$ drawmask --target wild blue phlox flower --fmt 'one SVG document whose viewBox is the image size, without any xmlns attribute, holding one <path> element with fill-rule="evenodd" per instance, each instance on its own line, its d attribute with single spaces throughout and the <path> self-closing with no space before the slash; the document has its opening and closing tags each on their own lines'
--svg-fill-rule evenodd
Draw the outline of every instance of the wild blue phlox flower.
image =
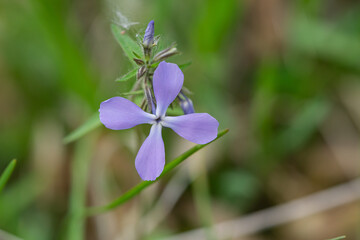
<svg viewBox="0 0 360 240">
<path fill-rule="evenodd" d="M 178 95 L 182 87 L 184 79 L 183 73 L 177 65 L 172 63 L 161 62 L 155 71 L 153 77 L 153 88 L 156 101 L 156 106 L 153 114 L 145 112 L 141 108 L 131 101 L 121 97 L 114 97 L 102 102 L 99 109 L 101 122 L 109 129 L 117 130 L 128 129 L 140 124 L 152 124 L 149 136 L 146 139 L 139 150 L 135 160 L 135 165 L 140 177 L 144 180 L 154 180 L 162 173 L 165 163 L 165 156 L 164 143 L 162 137 L 162 127 L 170 128 L 182 137 L 192 142 L 199 144 L 205 144 L 215 139 L 217 135 L 217 130 L 219 125 L 218 121 L 207 113 L 194 113 L 178 116 L 166 116 L 166 111 L 168 107 Z"/>
</svg>

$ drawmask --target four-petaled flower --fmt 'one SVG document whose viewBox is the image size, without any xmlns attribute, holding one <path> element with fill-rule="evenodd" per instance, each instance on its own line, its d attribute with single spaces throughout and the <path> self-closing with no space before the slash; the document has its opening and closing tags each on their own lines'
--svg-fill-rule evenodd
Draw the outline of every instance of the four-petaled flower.
<svg viewBox="0 0 360 240">
<path fill-rule="evenodd" d="M 153 88 L 156 101 L 156 109 L 153 114 L 144 111 L 134 103 L 124 98 L 118 97 L 114 97 L 101 103 L 99 111 L 101 121 L 107 128 L 115 130 L 127 129 L 140 124 L 152 124 L 150 133 L 142 145 L 136 157 L 135 164 L 137 170 L 140 176 L 143 180 L 154 180 L 162 173 L 165 163 L 165 156 L 164 143 L 162 137 L 162 127 L 166 127 L 170 128 L 182 137 L 192 142 L 199 144 L 205 144 L 215 139 L 217 135 L 217 130 L 219 125 L 218 121 L 207 113 L 195 113 L 173 117 L 165 115 L 168 107 L 174 100 L 179 93 L 183 85 L 184 77 L 182 72 L 176 64 L 161 62 L 155 71 L 153 77 Z"/>
</svg>

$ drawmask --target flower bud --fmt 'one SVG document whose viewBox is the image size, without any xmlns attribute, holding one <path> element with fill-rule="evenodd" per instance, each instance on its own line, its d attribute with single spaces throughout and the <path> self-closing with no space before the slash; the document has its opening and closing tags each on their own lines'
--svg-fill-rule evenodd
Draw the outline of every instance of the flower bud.
<svg viewBox="0 0 360 240">
<path fill-rule="evenodd" d="M 154 21 L 152 21 L 154 20 L 150 21 L 145 31 L 145 34 L 143 40 L 143 46 L 146 48 L 148 48 L 152 46 L 154 42 Z"/>
<path fill-rule="evenodd" d="M 138 65 L 141 66 L 145 64 L 145 62 L 143 60 L 135 58 L 133 58 L 134 62 Z"/>
<path fill-rule="evenodd" d="M 137 79 L 139 79 L 144 75 L 146 71 L 146 67 L 145 66 L 141 66 L 138 70 L 136 76 Z"/>
<path fill-rule="evenodd" d="M 159 62 L 164 60 L 169 57 L 179 53 L 180 52 L 178 52 L 176 47 L 172 47 L 168 48 L 159 52 L 155 55 L 153 60 L 155 61 L 153 62 Z"/>
<path fill-rule="evenodd" d="M 194 113 L 195 112 L 194 109 L 192 101 L 181 91 L 179 95 L 180 102 L 180 106 L 182 109 L 185 115 L 188 114 Z"/>
<path fill-rule="evenodd" d="M 152 96 L 152 94 L 150 89 L 146 84 L 145 89 L 145 95 L 147 100 L 147 104 L 150 111 L 151 112 L 154 114 L 155 114 L 155 109 L 156 111 L 155 107 L 154 100 Z"/>
</svg>

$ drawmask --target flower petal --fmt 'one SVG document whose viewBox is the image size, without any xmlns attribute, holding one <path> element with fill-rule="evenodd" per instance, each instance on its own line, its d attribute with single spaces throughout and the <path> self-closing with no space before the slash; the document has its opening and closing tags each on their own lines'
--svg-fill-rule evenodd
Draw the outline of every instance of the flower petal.
<svg viewBox="0 0 360 240">
<path fill-rule="evenodd" d="M 155 120 L 155 115 L 145 112 L 139 107 L 134 103 L 124 98 L 120 97 L 113 97 L 101 103 L 99 111 L 100 113 L 100 120 L 107 128 L 115 130 L 127 129 L 135 126 L 139 124 L 150 123 Z"/>
<path fill-rule="evenodd" d="M 162 127 L 160 124 L 154 124 L 151 128 L 150 133 L 142 145 L 136 157 L 135 161 L 135 165 L 138 172 L 140 176 L 143 180 L 154 181 L 162 172 L 164 168 L 165 162 L 165 155 L 164 144 L 161 133 Z"/>
<path fill-rule="evenodd" d="M 156 116 L 164 116 L 168 107 L 174 100 L 179 93 L 182 87 L 184 79 L 184 75 L 180 69 L 176 64 L 171 63 L 167 63 L 163 61 L 158 66 L 154 73 L 153 80 L 153 85 L 155 97 L 157 102 L 156 111 Z"/>
<path fill-rule="evenodd" d="M 163 127 L 168 127 L 175 131 L 179 135 L 184 138 L 192 142 L 199 144 L 205 144 L 213 140 L 217 137 L 217 130 L 219 125 L 218 121 L 207 113 L 194 113 L 185 115 L 173 117 L 165 117 L 162 123 Z"/>
</svg>

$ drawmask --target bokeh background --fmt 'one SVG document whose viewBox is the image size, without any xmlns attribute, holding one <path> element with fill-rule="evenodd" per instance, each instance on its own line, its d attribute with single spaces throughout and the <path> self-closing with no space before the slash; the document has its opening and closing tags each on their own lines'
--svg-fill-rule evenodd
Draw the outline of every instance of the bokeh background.
<svg viewBox="0 0 360 240">
<path fill-rule="evenodd" d="M 356 0 L 222 0 L 169 1 L 165 0 L 110 0 L 106 1 L 86 0 L 1 0 L 0 6 L 0 172 L 14 157 L 18 160 L 15 171 L 0 197 L 0 240 L 24 239 L 28 240 L 71 239 L 71 227 L 83 228 L 72 223 L 68 213 L 77 211 L 77 206 L 69 204 L 73 198 L 80 197 L 88 206 L 106 204 L 141 181 L 134 167 L 134 159 L 138 146 L 133 130 L 112 131 L 101 126 L 74 143 L 64 144 L 63 138 L 94 115 L 101 101 L 119 94 L 126 86 L 113 80 L 133 69 L 110 31 L 110 23 L 116 23 L 135 39 L 136 34 L 143 34 L 149 20 L 155 20 L 155 33 L 160 36 L 163 47 L 175 42 L 182 54 L 169 60 L 179 64 L 191 61 L 191 65 L 184 70 L 186 87 L 194 93 L 191 97 L 197 112 L 208 112 L 220 121 L 220 129 L 229 128 L 230 133 L 188 159 L 182 165 L 138 196 L 119 208 L 101 216 L 88 218 L 84 227 L 84 239 L 94 240 L 131 239 L 222 239 L 281 240 L 328 239 L 344 235 L 349 239 L 360 239 L 359 226 L 360 215 L 359 190 L 346 184 L 359 176 L 360 142 L 360 2 Z M 164 130 L 167 162 L 194 145 L 169 130 Z M 72 180 L 78 176 L 88 178 L 86 186 L 72 185 Z M 196 235 L 193 229 L 203 230 L 203 236 Z M 79 189 L 86 188 L 86 196 L 81 196 Z M 294 200 L 299 201 L 294 205 L 283 205 Z M 215 237 L 221 225 L 225 230 Z M 321 191 L 325 191 L 323 196 L 315 195 Z M 80 165 L 73 164 L 77 158 Z"/>
</svg>

